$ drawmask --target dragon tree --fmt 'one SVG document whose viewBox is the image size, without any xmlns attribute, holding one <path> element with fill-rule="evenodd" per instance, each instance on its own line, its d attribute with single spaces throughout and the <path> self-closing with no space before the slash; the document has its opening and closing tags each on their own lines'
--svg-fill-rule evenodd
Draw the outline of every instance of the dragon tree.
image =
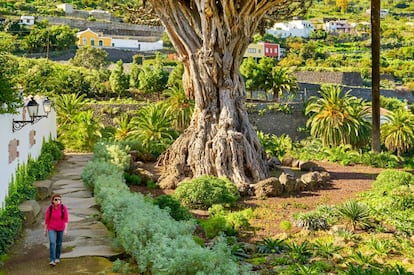
<svg viewBox="0 0 414 275">
<path fill-rule="evenodd" d="M 155 13 L 164 26 L 184 66 L 183 84 L 187 97 L 195 99 L 195 108 L 190 125 L 185 131 L 161 157 L 158 162 L 163 168 L 159 186 L 173 188 L 184 179 L 207 175 L 226 177 L 235 183 L 241 191 L 245 191 L 248 185 L 264 179 L 268 176 L 268 170 L 265 153 L 249 120 L 245 106 L 246 93 L 244 83 L 239 71 L 240 64 L 253 35 L 275 20 L 281 20 L 303 15 L 311 4 L 311 0 L 147 0 L 141 2 L 144 8 Z"/>
</svg>

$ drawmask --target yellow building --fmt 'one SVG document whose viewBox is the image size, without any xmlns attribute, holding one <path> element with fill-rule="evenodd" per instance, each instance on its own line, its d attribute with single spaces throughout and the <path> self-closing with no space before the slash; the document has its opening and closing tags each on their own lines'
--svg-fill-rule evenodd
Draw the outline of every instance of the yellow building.
<svg viewBox="0 0 414 275">
<path fill-rule="evenodd" d="M 88 28 L 84 31 L 79 32 L 76 34 L 78 39 L 77 44 L 79 46 L 84 46 L 89 45 L 87 46 L 102 47 L 112 47 L 112 38 L 110 37 L 104 37 L 102 33 L 98 33 L 94 32 Z"/>
<path fill-rule="evenodd" d="M 259 43 L 252 43 L 254 44 L 249 44 L 249 45 L 244 55 L 244 57 L 262 58 L 264 55 L 264 45 Z"/>
</svg>

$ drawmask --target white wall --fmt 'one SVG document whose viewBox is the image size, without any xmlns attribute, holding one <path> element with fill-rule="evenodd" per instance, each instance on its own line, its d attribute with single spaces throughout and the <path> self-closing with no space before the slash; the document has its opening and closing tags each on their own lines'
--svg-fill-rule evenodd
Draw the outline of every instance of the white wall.
<svg viewBox="0 0 414 275">
<path fill-rule="evenodd" d="M 138 40 L 128 39 L 112 39 L 113 48 L 137 49 L 135 50 L 142 51 L 154 51 L 163 49 L 163 41 L 151 42 L 139 42 Z"/>
<path fill-rule="evenodd" d="M 22 120 L 22 114 L 0 114 L 0 164 L 0 208 L 4 206 L 5 199 L 8 193 L 8 187 L 15 172 L 19 164 L 23 164 L 27 162 L 29 155 L 36 160 L 40 154 L 43 138 L 48 141 L 50 136 L 54 139 L 56 139 L 56 114 L 52 107 L 52 110 L 47 117 L 41 119 L 37 122 L 33 124 L 30 123 L 26 125 L 21 129 L 14 132 L 12 131 L 13 119 L 18 120 Z M 9 142 L 15 139 L 19 140 L 19 144 L 17 147 L 19 154 L 18 158 L 9 163 Z M 29 136 L 31 130 L 35 130 L 35 144 L 31 147 Z M 39 103 L 39 115 L 43 115 L 43 108 L 41 103 Z M 27 120 L 29 120 L 28 115 L 27 116 Z"/>
</svg>

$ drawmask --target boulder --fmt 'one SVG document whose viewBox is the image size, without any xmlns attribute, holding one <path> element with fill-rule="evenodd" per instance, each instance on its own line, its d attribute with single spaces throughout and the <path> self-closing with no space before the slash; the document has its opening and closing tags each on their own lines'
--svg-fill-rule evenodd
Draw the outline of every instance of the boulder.
<svg viewBox="0 0 414 275">
<path fill-rule="evenodd" d="M 257 182 L 254 187 L 255 187 L 255 195 L 260 198 L 263 197 L 275 197 L 281 195 L 283 192 L 283 185 L 280 183 L 278 178 L 274 177 L 271 177 L 264 180 Z"/>
<path fill-rule="evenodd" d="M 54 183 L 50 180 L 41 180 L 43 181 L 38 181 L 34 182 L 34 186 L 37 191 L 36 196 L 38 200 L 43 200 L 47 198 L 51 195 L 53 184 Z"/>
<path fill-rule="evenodd" d="M 135 174 L 136 173 L 141 176 L 141 178 L 144 183 L 153 182 L 157 182 L 159 178 L 159 175 L 157 175 L 147 170 L 140 167 L 139 167 L 135 170 Z"/>
<path fill-rule="evenodd" d="M 281 165 L 282 164 L 280 160 L 276 157 L 274 157 L 270 158 L 267 162 L 268 162 L 269 169 L 278 169 Z"/>
<path fill-rule="evenodd" d="M 290 174 L 283 172 L 282 173 L 279 177 L 279 181 L 280 183 L 283 187 L 284 192 L 288 194 L 292 194 L 297 193 L 301 191 L 301 184 L 297 182 L 296 178 L 291 174 Z"/>
<path fill-rule="evenodd" d="M 310 161 L 300 161 L 299 163 L 299 167 L 301 171 L 321 171 L 322 167 L 318 166 L 318 164 L 314 162 Z"/>
<path fill-rule="evenodd" d="M 303 183 L 305 191 L 306 190 L 314 190 L 324 185 L 324 181 L 322 176 L 320 172 L 311 172 L 304 174 L 300 177 L 300 181 Z"/>
<path fill-rule="evenodd" d="M 29 201 L 24 201 L 23 203 L 19 205 L 19 209 L 22 213 L 25 219 L 25 224 L 30 225 L 30 224 L 34 224 L 36 222 L 36 218 L 40 211 L 40 207 L 36 200 L 27 200 Z"/>
</svg>

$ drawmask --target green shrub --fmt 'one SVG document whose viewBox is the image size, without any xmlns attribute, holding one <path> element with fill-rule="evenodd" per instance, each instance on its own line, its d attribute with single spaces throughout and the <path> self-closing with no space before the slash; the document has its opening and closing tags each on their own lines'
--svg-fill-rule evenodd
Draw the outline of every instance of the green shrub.
<svg viewBox="0 0 414 275">
<path fill-rule="evenodd" d="M 321 213 L 314 211 L 313 212 L 309 212 L 296 214 L 294 216 L 295 222 L 295 226 L 308 230 L 316 231 L 319 230 L 325 230 L 329 229 L 329 225 L 327 220 L 325 216 Z"/>
<path fill-rule="evenodd" d="M 383 170 L 377 177 L 373 184 L 373 190 L 376 192 L 388 192 L 400 186 L 405 186 L 414 185 L 414 175 L 411 174 L 407 172 L 395 170 Z"/>
<path fill-rule="evenodd" d="M 221 216 L 215 216 L 205 220 L 203 220 L 200 222 L 205 232 L 206 237 L 210 239 L 219 236 L 220 233 L 223 233 L 228 236 L 234 236 L 237 232 L 231 228 L 228 224 L 225 217 Z"/>
<path fill-rule="evenodd" d="M 185 182 L 178 186 L 175 192 L 175 196 L 187 207 L 199 209 L 207 209 L 214 204 L 226 204 L 233 205 L 240 197 L 237 187 L 227 179 L 208 176 L 203 176 L 192 180 Z"/>
<path fill-rule="evenodd" d="M 142 180 L 140 176 L 135 174 L 131 174 L 126 172 L 124 172 L 124 178 L 127 184 L 130 185 L 140 185 L 142 182 Z"/>
<path fill-rule="evenodd" d="M 81 178 L 86 186 L 93 191 L 94 190 L 95 182 L 98 176 L 111 175 L 112 175 L 116 174 L 121 176 L 122 178 L 123 173 L 120 169 L 120 168 L 113 164 L 108 162 L 102 161 L 91 161 L 93 162 L 88 162 L 81 174 Z"/>
<path fill-rule="evenodd" d="M 130 156 L 127 152 L 131 149 L 127 146 L 116 143 L 112 143 L 100 142 L 94 146 L 94 160 L 104 160 L 112 163 L 118 167 L 123 170 L 128 170 L 130 165 Z"/>
<path fill-rule="evenodd" d="M 177 221 L 184 220 L 188 220 L 192 218 L 192 216 L 188 209 L 182 206 L 180 202 L 180 201 L 169 195 L 163 195 L 156 197 L 153 202 L 162 209 L 168 208 L 169 210 L 170 215 Z"/>
<path fill-rule="evenodd" d="M 366 165 L 374 167 L 383 168 L 395 168 L 399 167 L 400 163 L 400 162 L 397 156 L 389 152 L 385 152 L 377 153 L 373 152 L 369 151 L 371 152 L 366 152 L 362 154 L 361 158 L 361 162 Z"/>
</svg>

